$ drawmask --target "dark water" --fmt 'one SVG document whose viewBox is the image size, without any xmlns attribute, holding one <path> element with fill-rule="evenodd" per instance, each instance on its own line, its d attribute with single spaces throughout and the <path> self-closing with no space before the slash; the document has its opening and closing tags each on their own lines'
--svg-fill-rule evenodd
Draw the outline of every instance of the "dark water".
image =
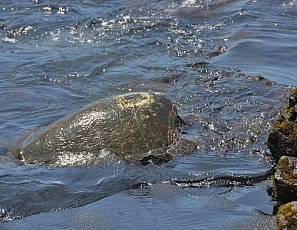
<svg viewBox="0 0 297 230">
<path fill-rule="evenodd" d="M 271 182 L 267 180 L 247 185 L 240 184 L 233 180 L 210 182 L 207 178 L 223 176 L 251 176 L 264 173 L 271 168 L 270 154 L 266 144 L 267 135 L 273 121 L 286 101 L 290 90 L 296 83 L 297 38 L 296 30 L 297 5 L 296 1 L 234 1 L 230 0 L 142 1 L 88 1 L 33 1 L 0 1 L 0 181 L 0 207 L 2 219 L 1 229 L 184 229 L 274 229 L 273 204 L 267 190 Z M 142 166 L 120 160 L 114 163 L 107 160 L 101 167 L 81 168 L 50 168 L 34 165 L 21 166 L 7 157 L 8 148 L 16 138 L 26 131 L 48 124 L 97 99 L 132 91 L 161 91 L 171 96 L 176 103 L 180 114 L 190 125 L 183 138 L 198 142 L 198 149 L 187 155 L 182 154 L 166 164 Z M 184 186 L 174 183 L 175 179 L 184 180 L 206 178 L 201 183 Z"/>
</svg>

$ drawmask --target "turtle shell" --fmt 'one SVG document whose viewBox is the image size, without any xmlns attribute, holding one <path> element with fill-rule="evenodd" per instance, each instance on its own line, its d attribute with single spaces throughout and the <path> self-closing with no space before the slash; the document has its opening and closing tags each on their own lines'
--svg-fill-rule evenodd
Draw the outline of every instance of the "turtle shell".
<svg viewBox="0 0 297 230">
<path fill-rule="evenodd" d="M 110 97 L 96 101 L 82 108 L 76 112 L 57 121 L 50 125 L 25 135 L 16 141 L 10 152 L 15 157 L 26 163 L 48 164 L 55 165 L 75 165 L 94 164 L 104 157 L 108 153 L 112 153 L 122 158 L 136 160 L 140 160 L 144 155 L 152 150 L 160 148 L 165 148 L 174 142 L 175 138 L 176 123 L 179 118 L 175 107 L 171 99 L 164 94 L 155 92 L 146 93 L 141 92 L 139 93 L 130 93 L 118 96 Z"/>
</svg>

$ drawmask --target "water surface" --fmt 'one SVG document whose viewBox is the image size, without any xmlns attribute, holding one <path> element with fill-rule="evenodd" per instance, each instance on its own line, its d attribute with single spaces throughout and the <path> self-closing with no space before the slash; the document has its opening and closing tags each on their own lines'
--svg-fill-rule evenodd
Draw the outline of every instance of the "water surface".
<svg viewBox="0 0 297 230">
<path fill-rule="evenodd" d="M 3 229 L 50 229 L 141 229 L 163 228 L 178 229 L 182 228 L 201 229 L 274 229 L 273 204 L 267 190 L 270 186 L 270 179 L 248 185 L 238 184 L 231 180 L 209 183 L 208 178 L 226 175 L 236 176 L 261 174 L 269 170 L 273 164 L 266 143 L 268 133 L 274 119 L 287 101 L 290 90 L 296 83 L 296 6 L 296 1 L 235 1 L 231 0 L 139 1 L 95 1 L 88 0 L 63 3 L 56 1 L 0 1 L 0 74 L 0 156 L 0 206 Z M 158 91 L 166 93 L 175 101 L 179 112 L 189 126 L 182 137 L 198 143 L 198 149 L 181 152 L 171 161 L 162 165 L 151 164 L 144 166 L 120 160 L 88 168 L 51 168 L 35 165 L 21 165 L 7 157 L 9 147 L 15 139 L 25 132 L 50 123 L 97 99 L 133 91 Z M 205 182 L 184 187 L 175 183 L 176 179 L 193 179 L 206 178 Z"/>
</svg>

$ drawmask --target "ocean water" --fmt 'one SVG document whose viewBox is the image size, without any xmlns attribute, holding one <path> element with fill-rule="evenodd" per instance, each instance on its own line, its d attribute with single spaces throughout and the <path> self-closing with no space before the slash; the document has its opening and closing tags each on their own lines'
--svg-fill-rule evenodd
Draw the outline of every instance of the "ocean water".
<svg viewBox="0 0 297 230">
<path fill-rule="evenodd" d="M 265 142 L 272 123 L 281 109 L 287 102 L 290 91 L 296 84 L 297 36 L 296 32 L 297 2 L 293 0 L 284 1 L 250 0 L 237 1 L 233 0 L 138 1 L 134 0 L 93 1 L 89 0 L 68 2 L 31 0 L 21 1 L 0 1 L 0 197 L 1 229 L 230 229 L 275 229 L 274 205 L 269 192 L 272 183 L 269 178 L 252 183 L 238 183 L 237 177 L 264 174 L 274 165 Z M 144 166 L 121 160 L 87 168 L 52 168 L 35 165 L 22 165 L 8 157 L 8 151 L 14 140 L 25 132 L 49 124 L 91 102 L 112 95 L 138 91 L 157 91 L 165 93 L 173 99 L 181 116 L 189 125 L 183 138 L 196 142 L 199 148 L 186 154 L 180 153 L 172 161 L 159 165 L 151 164 Z M 223 181 L 214 179 L 223 176 L 231 178 Z M 191 180 L 200 183 L 176 183 Z"/>
</svg>

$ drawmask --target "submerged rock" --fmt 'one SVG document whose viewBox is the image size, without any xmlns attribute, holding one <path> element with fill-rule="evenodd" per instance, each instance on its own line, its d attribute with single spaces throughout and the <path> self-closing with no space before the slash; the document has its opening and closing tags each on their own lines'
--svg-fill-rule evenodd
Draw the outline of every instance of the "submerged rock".
<svg viewBox="0 0 297 230">
<path fill-rule="evenodd" d="M 296 230 L 297 228 L 297 202 L 295 201 L 283 205 L 280 207 L 277 213 L 277 229 L 280 230 Z"/>
<path fill-rule="evenodd" d="M 153 153 L 157 149 L 165 149 L 176 140 L 176 126 L 181 120 L 171 99 L 164 94 L 158 93 L 129 93 L 123 95 L 111 97 L 96 101 L 84 107 L 76 112 L 57 121 L 50 125 L 33 132 L 28 133 L 21 137 L 13 146 L 9 151 L 13 156 L 25 163 L 33 163 L 59 166 L 74 165 L 88 165 L 95 164 L 104 158 L 111 155 L 130 160 L 141 160 L 143 157 Z"/>
</svg>

